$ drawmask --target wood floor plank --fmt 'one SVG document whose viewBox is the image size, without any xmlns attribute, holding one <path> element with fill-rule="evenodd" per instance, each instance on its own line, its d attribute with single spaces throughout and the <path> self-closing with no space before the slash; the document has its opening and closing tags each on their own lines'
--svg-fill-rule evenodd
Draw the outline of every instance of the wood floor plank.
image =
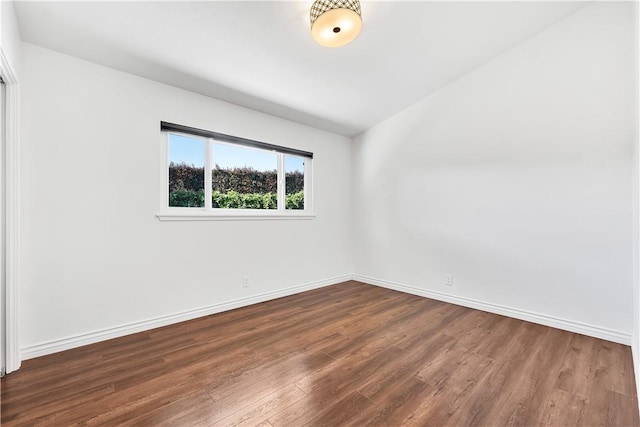
<svg viewBox="0 0 640 427">
<path fill-rule="evenodd" d="M 147 425 L 148 426 L 177 426 L 194 425 L 209 417 L 211 412 L 212 402 L 209 395 L 202 390 L 200 390 L 175 400 L 147 412 L 137 412 L 131 413 L 127 419 L 120 419 L 110 424 L 106 424 L 111 426 L 132 427 Z"/>
<path fill-rule="evenodd" d="M 513 333 L 519 330 L 526 322 L 502 316 L 495 316 L 495 318 L 485 326 L 480 327 L 489 331 L 489 334 L 472 334 L 468 337 L 468 341 L 475 342 L 475 345 L 467 343 L 467 345 L 475 347 L 474 351 L 489 358 L 496 360 L 500 360 L 505 352 L 505 348 L 509 348 L 513 340 L 520 339 L 524 337 L 518 337 Z M 530 325 L 536 327 L 540 325 Z"/>
<path fill-rule="evenodd" d="M 547 426 L 551 427 L 559 425 L 562 426 L 581 426 L 586 425 L 586 414 L 589 404 L 588 399 L 578 395 L 570 393 L 560 389 L 554 389 L 550 395 L 544 409 L 540 420 L 537 424 L 541 426 Z"/>
<path fill-rule="evenodd" d="M 354 417 L 348 421 L 348 424 L 354 426 L 395 426 L 401 424 L 407 413 L 411 413 L 433 392 L 434 388 L 415 376 L 410 376 L 406 381 L 394 383 L 394 387 L 385 388 L 383 393 L 378 394 L 372 411 L 366 411 Z"/>
<path fill-rule="evenodd" d="M 85 387 L 80 390 L 67 390 L 63 393 L 58 394 L 58 398 L 42 405 L 32 404 L 35 402 L 27 397 L 18 404 L 3 404 L 1 412 L 2 414 L 2 425 L 12 425 L 15 420 L 15 425 L 28 425 L 32 424 L 43 425 L 62 425 L 74 422 L 76 418 L 81 417 L 86 413 L 85 408 L 91 407 L 91 403 L 96 400 L 97 397 L 111 395 L 115 392 L 112 384 L 92 387 Z"/>
<path fill-rule="evenodd" d="M 261 399 L 253 400 L 252 404 L 244 410 L 241 410 L 217 422 L 211 426 L 254 426 L 266 420 L 271 416 L 283 411 L 294 403 L 305 397 L 306 393 L 293 384 L 289 384 L 281 389 L 277 390 Z"/>
<path fill-rule="evenodd" d="M 287 383 L 295 384 L 299 380 L 308 375 L 329 365 L 333 360 L 328 356 L 322 353 L 309 352 L 294 355 L 281 360 L 279 363 L 258 368 L 254 371 L 247 371 L 246 375 L 239 376 L 229 379 L 216 380 L 208 385 L 206 389 L 215 402 L 229 395 L 248 394 L 256 395 L 266 390 L 278 388 Z"/>
<path fill-rule="evenodd" d="M 424 396 L 420 405 L 412 409 L 402 422 L 401 425 L 447 425 L 452 416 L 462 409 L 471 395 L 477 388 L 479 383 L 489 371 L 494 361 L 478 354 L 466 353 L 461 349 L 447 353 L 449 360 L 445 361 L 444 357 L 432 364 L 430 363 L 417 373 L 416 377 L 430 386 L 430 393 Z"/>
<path fill-rule="evenodd" d="M 597 355 L 595 379 L 607 389 L 628 396 L 634 396 L 636 393 L 632 364 L 631 355 L 627 347 L 614 343 L 600 341 Z"/>
<path fill-rule="evenodd" d="M 405 348 L 401 356 L 392 364 L 387 365 L 383 367 L 378 371 L 376 376 L 368 379 L 359 388 L 360 393 L 371 400 L 380 403 L 384 397 L 387 390 L 392 389 L 398 384 L 404 382 L 408 377 L 413 376 L 429 362 L 434 356 L 450 346 L 455 342 L 454 338 L 441 334 L 436 334 L 428 337 L 421 342 L 416 342 L 413 346 Z"/>
<path fill-rule="evenodd" d="M 543 339 L 543 335 L 536 332 L 540 330 L 534 325 L 523 322 L 517 322 L 508 339 L 502 342 L 503 346 L 502 354 L 496 354 L 495 362 L 492 367 L 480 381 L 475 389 L 470 394 L 462 405 L 462 409 L 452 414 L 449 424 L 456 425 L 498 425 L 492 423 L 495 418 L 501 415 L 504 407 L 520 403 L 515 399 L 510 399 L 521 378 L 528 374 L 523 369 L 531 356 L 540 345 Z M 422 417 L 418 416 L 418 420 Z"/>
<path fill-rule="evenodd" d="M 322 411 L 317 415 L 310 419 L 305 425 L 317 427 L 321 427 L 325 426 L 330 427 L 345 425 L 352 419 L 371 408 L 373 403 L 356 391 L 354 391 L 328 408 Z"/>
<path fill-rule="evenodd" d="M 519 425 L 523 423 L 529 425 L 534 424 L 541 418 L 547 398 L 553 390 L 555 381 L 561 368 L 562 358 L 566 353 L 569 342 L 566 332 L 537 325 L 540 330 L 544 335 L 540 345 L 534 351 L 531 357 L 524 365 L 522 371 L 527 373 L 521 376 L 512 393 L 512 400 L 505 405 L 499 415 L 491 420 L 502 425 Z"/>
<path fill-rule="evenodd" d="M 401 354 L 400 350 L 394 347 L 386 347 L 380 348 L 368 347 L 362 351 L 351 354 L 349 364 L 344 364 L 342 360 L 337 360 L 315 372 L 311 373 L 295 383 L 295 384 L 307 393 L 312 393 L 315 389 L 324 387 L 334 390 L 336 393 L 345 388 L 355 385 L 358 381 L 363 382 L 368 380 L 380 370 L 384 366 L 390 363 Z"/>
<path fill-rule="evenodd" d="M 497 315 L 356 282 L 344 283 L 83 347 L 27 361 L 20 370 L 1 379 L 1 426 L 181 426 L 257 425 L 267 427 L 312 425 L 353 426 L 440 425 L 640 426 L 630 347 Z"/>
<path fill-rule="evenodd" d="M 640 425 L 640 421 L 638 420 L 637 399 L 632 397 L 598 387 L 595 387 L 589 399 L 589 404 L 586 417 L 585 426 L 636 426 Z"/>
<path fill-rule="evenodd" d="M 594 383 L 597 365 L 596 366 L 599 346 L 599 341 L 583 335 L 576 334 L 572 334 L 555 386 L 559 389 L 571 394 L 575 394 L 584 398 L 588 398 Z"/>
</svg>

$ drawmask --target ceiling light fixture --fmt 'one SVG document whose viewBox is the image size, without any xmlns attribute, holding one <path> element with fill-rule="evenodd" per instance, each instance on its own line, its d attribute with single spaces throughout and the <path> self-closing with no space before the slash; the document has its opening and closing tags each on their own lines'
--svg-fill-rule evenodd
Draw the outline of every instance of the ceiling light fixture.
<svg viewBox="0 0 640 427">
<path fill-rule="evenodd" d="M 313 4 L 310 11 L 311 30 L 313 38 L 318 44 L 327 47 L 341 47 L 353 41 L 359 34 L 362 28 L 361 11 L 359 0 L 316 0 Z"/>
</svg>

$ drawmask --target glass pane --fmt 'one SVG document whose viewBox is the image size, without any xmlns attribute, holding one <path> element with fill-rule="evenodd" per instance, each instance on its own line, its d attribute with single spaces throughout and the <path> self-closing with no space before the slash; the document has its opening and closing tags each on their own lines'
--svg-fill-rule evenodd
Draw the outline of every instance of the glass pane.
<svg viewBox="0 0 640 427">
<path fill-rule="evenodd" d="M 198 139 L 177 135 L 169 134 L 169 148 L 168 152 L 169 168 L 169 206 L 174 207 L 204 207 L 204 177 L 205 141 Z"/>
<path fill-rule="evenodd" d="M 277 209 L 277 154 L 273 152 L 221 143 L 213 143 L 212 148 L 212 208 L 241 209 Z"/>
<path fill-rule="evenodd" d="M 285 155 L 285 183 L 286 187 L 285 200 L 286 209 L 295 209 L 304 210 L 304 172 L 305 158 L 291 155 Z"/>
</svg>

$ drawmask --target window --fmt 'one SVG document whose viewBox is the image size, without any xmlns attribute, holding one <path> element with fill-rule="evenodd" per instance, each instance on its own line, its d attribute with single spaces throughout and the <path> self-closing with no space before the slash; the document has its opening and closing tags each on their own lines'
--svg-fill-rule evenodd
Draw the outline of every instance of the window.
<svg viewBox="0 0 640 427">
<path fill-rule="evenodd" d="M 298 218 L 311 217 L 311 165 L 313 153 L 169 123 L 161 122 L 161 129 L 166 137 L 166 159 L 163 163 L 163 175 L 164 187 L 162 200 L 163 212 L 157 216 L 161 219 L 240 217 Z"/>
<path fill-rule="evenodd" d="M 249 147 L 238 146 L 233 144 L 219 143 L 214 140 L 211 145 L 212 185 L 212 208 L 242 209 L 277 209 L 278 205 L 278 153 Z"/>
<path fill-rule="evenodd" d="M 168 144 L 169 168 L 168 166 L 169 178 L 169 201 L 168 203 L 170 207 L 204 207 L 205 151 L 205 145 L 206 141 L 199 139 L 176 134 L 170 134 Z"/>
</svg>

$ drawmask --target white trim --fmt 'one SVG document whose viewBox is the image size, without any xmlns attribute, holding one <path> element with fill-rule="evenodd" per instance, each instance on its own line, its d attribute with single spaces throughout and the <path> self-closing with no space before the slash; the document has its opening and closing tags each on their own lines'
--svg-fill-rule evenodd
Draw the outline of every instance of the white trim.
<svg viewBox="0 0 640 427">
<path fill-rule="evenodd" d="M 212 185 L 212 139 L 205 140 L 205 156 L 204 179 L 204 209 L 209 212 L 212 208 L 212 196 L 213 192 Z M 167 181 L 167 188 L 165 192 L 168 198 L 169 188 L 169 181 Z M 168 207 L 168 204 L 161 207 Z M 168 172 L 168 162 L 166 168 Z"/>
<path fill-rule="evenodd" d="M 185 321 L 226 311 L 291 295 L 314 289 L 341 283 L 351 279 L 351 275 L 345 275 L 324 280 L 306 283 L 280 290 L 234 300 L 163 316 L 87 333 L 46 342 L 22 348 L 22 356 L 24 360 L 62 351 L 102 341 Z"/>
<path fill-rule="evenodd" d="M 160 199 L 160 209 L 163 209 L 169 205 L 168 195 L 169 181 L 169 169 L 167 165 L 169 164 L 168 160 L 169 156 L 169 134 L 161 131 L 161 138 L 162 138 L 160 146 L 161 148 L 160 159 L 161 157 L 160 168 L 160 180 L 161 184 Z"/>
<path fill-rule="evenodd" d="M 353 280 L 368 284 L 395 290 L 402 292 L 420 296 L 497 314 L 556 328 L 626 345 L 631 345 L 632 338 L 630 334 L 570 320 L 513 308 L 462 297 L 440 292 L 423 289 L 394 282 L 354 274 Z"/>
<path fill-rule="evenodd" d="M 279 152 L 277 154 L 277 210 L 282 212 L 286 211 L 286 178 L 284 154 Z"/>
<path fill-rule="evenodd" d="M 632 198 L 633 202 L 633 273 L 633 305 L 634 309 L 633 318 L 633 329 L 634 333 L 632 346 L 631 346 L 636 388 L 636 401 L 637 409 L 640 410 L 640 335 L 640 323 L 640 312 L 640 285 L 639 281 L 640 255 L 638 246 L 640 225 L 639 205 L 640 195 L 640 122 L 638 114 L 640 109 L 640 13 L 640 4 L 635 0 L 632 4 L 634 12 L 634 30 L 635 52 L 634 58 L 635 90 L 634 108 L 635 112 L 635 122 L 633 144 L 633 187 L 634 193 Z"/>
<path fill-rule="evenodd" d="M 246 209 L 236 210 L 226 209 L 221 212 L 202 211 L 200 210 L 193 212 L 182 211 L 173 213 L 159 213 L 155 216 L 162 221 L 200 221 L 223 220 L 309 220 L 315 218 L 315 214 L 303 213 L 297 213 L 301 211 L 290 211 L 283 212 L 272 210 L 273 214 L 268 213 L 272 211 L 258 210 L 250 210 Z"/>
<path fill-rule="evenodd" d="M 201 317 L 210 315 L 303 292 L 352 280 L 368 284 L 450 303 L 531 322 L 598 338 L 630 346 L 631 340 L 631 335 L 626 333 L 546 315 L 531 312 L 434 291 L 427 290 L 388 281 L 360 275 L 346 275 L 299 285 L 280 290 L 243 298 L 172 314 L 64 338 L 25 347 L 21 349 L 23 361 L 29 359 L 111 339 Z"/>
<path fill-rule="evenodd" d="M 6 157 L 5 161 L 6 173 L 6 253 L 6 346 L 6 372 L 10 373 L 20 368 L 21 360 L 19 341 L 18 309 L 19 303 L 18 297 L 19 291 L 19 241 L 20 221 L 19 166 L 20 162 L 19 131 L 19 90 L 17 78 L 3 50 L 0 46 L 0 73 L 6 85 Z"/>
</svg>

